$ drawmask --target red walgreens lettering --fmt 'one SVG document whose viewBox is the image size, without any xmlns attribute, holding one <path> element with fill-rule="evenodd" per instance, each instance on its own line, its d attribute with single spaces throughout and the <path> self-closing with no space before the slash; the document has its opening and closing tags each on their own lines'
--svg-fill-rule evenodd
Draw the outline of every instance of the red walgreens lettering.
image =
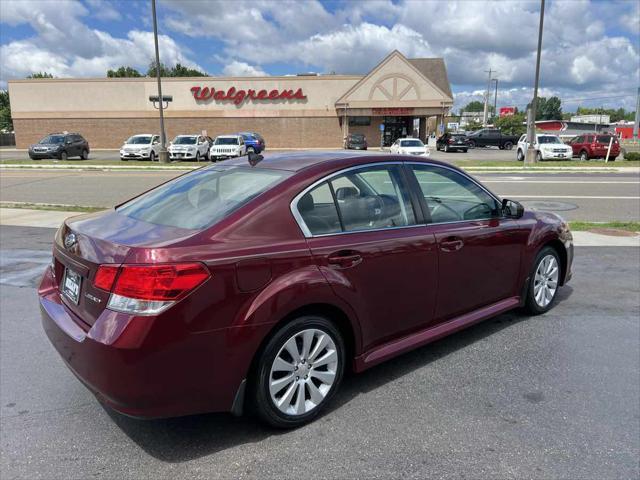
<svg viewBox="0 0 640 480">
<path fill-rule="evenodd" d="M 219 101 L 231 101 L 236 105 L 240 105 L 246 100 L 259 100 L 261 101 L 283 99 L 288 100 L 303 100 L 307 98 L 302 89 L 298 88 L 295 92 L 291 89 L 281 91 L 277 89 L 269 91 L 263 89 L 258 91 L 252 89 L 244 90 L 238 90 L 233 86 L 226 91 L 222 90 L 217 90 L 212 87 L 208 87 L 192 86 L 190 90 L 195 100 L 200 101 L 206 101 L 212 99 Z"/>
</svg>

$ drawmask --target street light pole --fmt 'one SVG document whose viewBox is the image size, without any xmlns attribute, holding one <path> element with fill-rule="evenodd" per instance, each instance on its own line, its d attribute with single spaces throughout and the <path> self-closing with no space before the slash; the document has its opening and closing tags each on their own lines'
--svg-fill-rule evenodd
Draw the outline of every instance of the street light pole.
<svg viewBox="0 0 640 480">
<path fill-rule="evenodd" d="M 163 99 L 161 83 L 161 73 L 158 40 L 156 6 L 156 0 L 151 0 L 154 35 L 154 37 L 156 72 L 159 102 L 160 130 L 161 142 L 159 154 L 159 163 L 169 163 L 166 146 L 166 138 L 164 122 L 163 107 Z"/>
<path fill-rule="evenodd" d="M 539 25 L 539 30 L 537 50 L 536 70 L 535 74 L 534 93 L 531 108 L 528 127 L 528 146 L 524 164 L 532 164 L 536 163 L 536 151 L 534 146 L 535 140 L 535 124 L 539 78 L 542 40 L 544 15 L 545 0 L 541 0 L 541 5 Z"/>
<path fill-rule="evenodd" d="M 494 117 L 497 117 L 497 103 L 498 85 L 498 79 L 496 78 L 492 80 L 495 81 L 495 86 L 494 105 Z"/>
</svg>

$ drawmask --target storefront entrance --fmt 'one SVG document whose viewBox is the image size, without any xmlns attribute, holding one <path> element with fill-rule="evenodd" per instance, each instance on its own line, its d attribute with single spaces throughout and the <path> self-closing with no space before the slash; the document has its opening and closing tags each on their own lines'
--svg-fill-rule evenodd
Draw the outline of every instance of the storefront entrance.
<svg viewBox="0 0 640 480">
<path fill-rule="evenodd" d="M 398 138 L 413 136 L 414 132 L 414 116 L 385 116 L 384 119 L 383 146 L 391 146 Z"/>
</svg>

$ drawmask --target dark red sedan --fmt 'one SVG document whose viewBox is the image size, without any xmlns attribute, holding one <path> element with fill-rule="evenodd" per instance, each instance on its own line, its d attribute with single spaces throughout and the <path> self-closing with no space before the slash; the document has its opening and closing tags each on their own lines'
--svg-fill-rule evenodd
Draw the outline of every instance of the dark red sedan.
<svg viewBox="0 0 640 480">
<path fill-rule="evenodd" d="M 161 417 L 216 411 L 242 412 L 249 406 L 271 425 L 290 428 L 312 420 L 335 394 L 346 370 L 362 371 L 385 360 L 513 308 L 525 307 L 535 315 L 551 309 L 559 287 L 571 278 L 572 236 L 565 222 L 553 214 L 525 211 L 517 202 L 500 199 L 470 176 L 448 164 L 405 156 L 342 153 L 304 154 L 241 158 L 206 167 L 178 177 L 111 210 L 67 219 L 56 235 L 51 267 L 46 270 L 39 291 L 44 330 L 68 366 L 104 403 L 125 414 L 142 417 Z"/>
</svg>

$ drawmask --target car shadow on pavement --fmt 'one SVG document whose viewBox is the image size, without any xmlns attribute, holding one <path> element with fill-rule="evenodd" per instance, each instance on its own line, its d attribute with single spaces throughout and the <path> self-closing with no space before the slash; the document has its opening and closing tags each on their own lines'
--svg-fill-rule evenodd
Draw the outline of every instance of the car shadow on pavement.
<svg viewBox="0 0 640 480">
<path fill-rule="evenodd" d="M 252 416 L 235 417 L 230 414 L 217 413 L 156 420 L 139 420 L 122 415 L 103 405 L 106 412 L 120 429 L 147 453 L 159 460 L 172 463 L 178 463 L 196 459 L 239 445 L 258 442 L 275 435 L 286 435 L 287 431 L 270 428 L 262 424 Z M 515 310 L 485 321 L 454 334 L 383 363 L 357 375 L 351 374 L 346 376 L 340 390 L 329 407 L 317 421 L 337 410 L 361 394 L 370 392 L 386 384 L 485 338 L 521 322 L 535 319 Z M 566 286 L 558 292 L 557 303 L 561 303 L 571 296 L 573 290 L 570 286 Z"/>
</svg>

